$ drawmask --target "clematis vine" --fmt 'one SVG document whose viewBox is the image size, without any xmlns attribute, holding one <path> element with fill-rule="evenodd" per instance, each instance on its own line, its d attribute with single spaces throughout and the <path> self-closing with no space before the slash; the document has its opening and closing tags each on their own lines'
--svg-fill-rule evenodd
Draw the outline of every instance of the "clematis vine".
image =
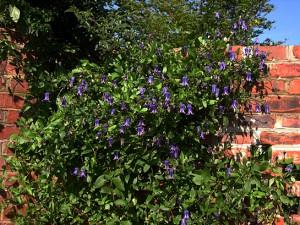
<svg viewBox="0 0 300 225">
<path fill-rule="evenodd" d="M 50 100 L 50 96 L 49 92 L 46 92 L 44 97 L 44 101 L 45 101 L 49 102 Z"/>
</svg>

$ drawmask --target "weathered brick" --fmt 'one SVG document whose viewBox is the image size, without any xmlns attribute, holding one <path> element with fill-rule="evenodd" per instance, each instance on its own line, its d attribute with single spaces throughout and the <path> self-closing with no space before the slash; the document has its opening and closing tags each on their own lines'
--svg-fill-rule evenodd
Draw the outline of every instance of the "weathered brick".
<svg viewBox="0 0 300 225">
<path fill-rule="evenodd" d="M 300 224 L 300 216 L 296 214 L 294 214 L 290 216 L 291 222 L 291 224 Z"/>
<path fill-rule="evenodd" d="M 262 144 L 275 145 L 282 144 L 289 145 L 293 145 L 300 144 L 300 134 L 298 133 L 280 133 L 264 131 L 265 132 L 262 132 L 260 136 L 260 140 Z"/>
<path fill-rule="evenodd" d="M 282 118 L 282 127 L 296 128 L 300 128 L 300 116 L 298 115 L 284 115 Z"/>
<path fill-rule="evenodd" d="M 22 108 L 24 105 L 24 100 L 22 96 L 14 95 L 12 96 L 8 93 L 0 93 L 0 99 L 1 99 L 0 103 L 0 107 L 18 108 Z"/>
<path fill-rule="evenodd" d="M 9 110 L 8 112 L 7 110 L 6 123 L 15 123 L 19 118 L 19 111 L 13 110 Z"/>
<path fill-rule="evenodd" d="M 299 76 L 300 78 L 300 63 L 282 63 L 278 64 L 271 64 L 269 65 L 270 69 L 270 73 L 271 77 L 295 77 Z"/>
<path fill-rule="evenodd" d="M 13 92 L 17 91 L 20 92 L 24 92 L 24 93 L 28 92 L 28 83 L 23 79 L 18 80 L 14 78 L 11 78 L 10 83 L 10 88 L 12 91 Z"/>
<path fill-rule="evenodd" d="M 294 46 L 293 49 L 293 53 L 296 58 L 300 59 L 300 46 Z"/>
<path fill-rule="evenodd" d="M 229 134 L 224 136 L 221 141 L 224 142 L 229 142 L 233 144 L 254 144 L 255 140 L 251 136 L 250 134 L 242 133 L 233 133 L 233 132 Z"/>
<path fill-rule="evenodd" d="M 1 128 L 0 129 L 0 139 L 8 139 L 12 134 L 17 133 L 19 132 L 17 131 L 19 131 L 17 127 L 11 126 L 5 126 Z"/>
<path fill-rule="evenodd" d="M 283 60 L 287 59 L 286 46 L 260 46 L 258 47 L 259 51 L 263 51 L 267 53 L 268 53 L 267 58 L 267 60 L 274 60 L 272 59 L 279 60 Z"/>
<path fill-rule="evenodd" d="M 289 92 L 287 93 L 292 94 L 300 94 L 300 79 L 296 79 L 298 80 L 292 80 L 289 85 Z"/>
<path fill-rule="evenodd" d="M 296 112 L 300 112 L 300 97 L 292 96 L 283 96 L 279 98 L 277 97 L 266 97 L 265 100 L 268 105 L 269 103 L 271 113 L 279 112 L 282 113 Z"/>
<path fill-rule="evenodd" d="M 1 152 L 0 150 L 1 155 L 13 155 L 13 149 L 10 149 L 8 146 L 9 141 L 7 140 L 1 140 L 0 144 Z"/>
</svg>

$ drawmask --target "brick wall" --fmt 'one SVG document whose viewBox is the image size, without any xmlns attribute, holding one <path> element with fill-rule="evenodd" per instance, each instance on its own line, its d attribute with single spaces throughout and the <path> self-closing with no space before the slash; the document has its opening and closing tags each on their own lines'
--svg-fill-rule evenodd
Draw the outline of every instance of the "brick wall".
<svg viewBox="0 0 300 225">
<path fill-rule="evenodd" d="M 272 159 L 275 160 L 276 155 L 280 158 L 287 157 L 294 157 L 295 163 L 300 164 L 300 46 L 275 46 L 271 47 L 259 47 L 260 51 L 270 52 L 267 63 L 270 73 L 263 84 L 258 84 L 253 90 L 253 96 L 262 92 L 266 95 L 265 101 L 270 105 L 271 114 L 253 114 L 252 123 L 255 128 L 252 136 L 243 134 L 236 132 L 237 136 L 233 140 L 233 146 L 232 151 L 246 153 L 249 149 L 251 145 L 256 143 L 272 145 Z M 17 76 L 13 67 L 9 66 L 9 62 L 2 62 L 0 65 L 0 155 L 9 155 L 13 153 L 7 147 L 8 140 L 10 135 L 18 131 L 15 124 L 19 115 L 19 111 L 23 105 L 24 97 L 28 90 L 27 84 L 23 80 L 23 75 L 16 79 Z M 9 219 L 5 215 L 3 211 L 0 216 L 0 225 L 10 225 Z M 300 197 L 300 182 L 293 187 L 296 194 Z M 5 190 L 0 193 L 0 202 L 5 195 Z M 300 221 L 297 215 L 293 215 L 293 221 Z M 0 157 L 0 169 L 4 163 Z M 236 50 L 243 47 L 236 46 L 232 49 Z M 283 224 L 282 220 L 276 224 Z"/>
</svg>

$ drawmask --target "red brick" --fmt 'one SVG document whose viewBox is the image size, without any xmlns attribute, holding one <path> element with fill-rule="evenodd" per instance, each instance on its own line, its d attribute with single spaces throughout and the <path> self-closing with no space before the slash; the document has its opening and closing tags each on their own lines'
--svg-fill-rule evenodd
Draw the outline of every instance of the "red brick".
<svg viewBox="0 0 300 225">
<path fill-rule="evenodd" d="M 290 216 L 291 220 L 291 223 L 294 224 L 300 224 L 300 216 L 296 214 L 294 214 Z"/>
<path fill-rule="evenodd" d="M 19 131 L 17 127 L 7 126 L 1 129 L 0 130 L 0 139 L 8 139 L 12 134 L 20 132 Z"/>
<path fill-rule="evenodd" d="M 257 127 L 258 128 L 274 128 L 276 121 L 276 117 L 274 115 L 270 114 L 261 114 L 259 115 L 255 115 L 247 116 L 246 119 L 249 123 L 251 120 L 251 127 L 253 128 Z"/>
<path fill-rule="evenodd" d="M 8 221 L 3 221 L 1 222 L 0 220 L 0 225 L 15 225 L 15 223 Z"/>
<path fill-rule="evenodd" d="M 284 217 L 280 216 L 274 219 L 276 220 L 274 222 L 276 223 L 273 225 L 285 225 L 284 221 Z"/>
<path fill-rule="evenodd" d="M 10 87 L 12 91 L 13 92 L 17 91 L 19 92 L 23 92 L 27 93 L 28 91 L 28 86 L 27 82 L 23 79 L 18 80 L 14 78 L 12 78 L 10 82 Z"/>
<path fill-rule="evenodd" d="M 270 75 L 273 77 L 295 77 L 299 76 L 300 78 L 300 63 L 283 63 L 279 64 L 270 64 Z"/>
<path fill-rule="evenodd" d="M 0 99 L 1 99 L 0 103 L 0 107 L 18 108 L 22 108 L 24 105 L 24 101 L 23 97 L 19 96 L 16 95 L 12 96 L 7 93 L 0 93 Z"/>
<path fill-rule="evenodd" d="M 296 181 L 293 186 L 291 191 L 292 193 L 293 194 L 299 197 L 300 195 L 300 181 Z"/>
<path fill-rule="evenodd" d="M 271 113 L 279 112 L 280 113 L 299 112 L 300 112 L 300 97 L 292 96 L 283 96 L 279 98 L 277 97 L 268 97 L 264 98 L 264 99 L 268 105 L 269 103 Z"/>
<path fill-rule="evenodd" d="M 253 86 L 252 91 L 253 94 L 263 94 L 265 95 L 277 93 L 281 93 L 285 92 L 285 81 L 283 80 L 271 80 L 267 81 L 262 81 L 262 82 L 258 84 Z"/>
<path fill-rule="evenodd" d="M 0 142 L 0 146 L 1 150 L 0 153 L 1 151 L 1 155 L 13 155 L 14 151 L 13 153 L 13 149 L 10 149 L 8 146 L 9 141 L 8 140 Z"/>
<path fill-rule="evenodd" d="M 251 134 L 237 133 L 230 133 L 223 137 L 221 141 L 224 142 L 229 142 L 233 144 L 250 144 L 254 142 L 253 138 L 249 135 Z"/>
<path fill-rule="evenodd" d="M 293 53 L 296 58 L 300 59 L 300 46 L 294 46 L 293 49 Z"/>
<path fill-rule="evenodd" d="M 7 110 L 6 123 L 15 123 L 19 118 L 19 111 L 12 110 L 9 110 L 8 112 Z"/>
<path fill-rule="evenodd" d="M 236 53 L 236 58 L 237 60 L 241 60 L 242 59 L 243 47 L 244 46 L 232 46 L 232 51 Z"/>
<path fill-rule="evenodd" d="M 262 132 L 260 136 L 260 140 L 262 144 L 275 145 L 282 144 L 289 145 L 293 145 L 300 144 L 300 134 L 298 133 L 284 133 L 268 132 L 264 131 L 266 132 Z"/>
<path fill-rule="evenodd" d="M 276 157 L 278 157 L 279 160 L 282 160 L 291 158 L 295 159 L 293 161 L 294 164 L 300 164 L 300 152 L 299 150 L 295 150 L 291 151 L 292 150 L 285 151 L 284 149 L 278 150 L 280 149 L 273 149 L 272 152 L 272 158 L 274 162 L 276 161 Z"/>
<path fill-rule="evenodd" d="M 298 115 L 284 115 L 282 119 L 282 127 L 296 128 L 300 128 L 300 116 Z"/>
<path fill-rule="evenodd" d="M 288 47 L 284 46 L 260 46 L 258 47 L 259 51 L 263 51 L 267 53 L 268 53 L 267 58 L 267 60 L 273 60 L 271 59 L 279 60 L 283 60 L 287 59 L 286 48 Z"/>
<path fill-rule="evenodd" d="M 16 180 L 11 180 L 9 179 L 16 175 L 18 174 L 15 172 L 10 172 L 12 171 L 8 172 L 7 171 L 7 176 L 4 182 L 4 185 L 7 187 L 12 185 L 16 183 Z"/>
<path fill-rule="evenodd" d="M 292 80 L 289 85 L 289 94 L 300 94 L 300 81 L 299 79 L 297 80 Z"/>
</svg>

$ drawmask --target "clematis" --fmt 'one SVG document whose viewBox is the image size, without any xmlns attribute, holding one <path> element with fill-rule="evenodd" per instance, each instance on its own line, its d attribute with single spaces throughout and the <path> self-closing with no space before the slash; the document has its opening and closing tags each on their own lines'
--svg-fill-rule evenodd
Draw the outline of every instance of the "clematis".
<svg viewBox="0 0 300 225">
<path fill-rule="evenodd" d="M 216 220 L 219 220 L 220 213 L 219 215 L 218 213 L 216 214 L 215 215 Z"/>
<path fill-rule="evenodd" d="M 99 118 L 95 119 L 94 123 L 95 127 L 99 126 L 99 119 L 97 119 Z"/>
<path fill-rule="evenodd" d="M 269 114 L 270 112 L 270 108 L 268 104 L 266 104 L 265 107 L 265 113 Z"/>
<path fill-rule="evenodd" d="M 78 167 L 75 167 L 73 173 L 72 174 L 76 176 L 78 175 L 79 169 Z"/>
<path fill-rule="evenodd" d="M 142 118 L 140 118 L 139 121 L 138 126 L 145 126 L 144 122 Z"/>
<path fill-rule="evenodd" d="M 237 101 L 235 100 L 234 99 L 231 106 L 232 107 L 230 108 L 237 109 Z"/>
<path fill-rule="evenodd" d="M 173 169 L 169 169 L 169 179 L 174 179 L 174 173 Z"/>
<path fill-rule="evenodd" d="M 85 81 L 86 80 L 82 79 L 81 84 L 83 87 L 85 85 Z"/>
<path fill-rule="evenodd" d="M 162 92 L 164 95 L 167 91 L 168 93 L 168 87 L 164 86 L 166 87 L 163 87 Z"/>
<path fill-rule="evenodd" d="M 250 82 L 251 80 L 252 82 L 252 73 L 251 72 L 247 72 L 246 79 L 246 81 Z"/>
<path fill-rule="evenodd" d="M 154 84 L 154 77 L 153 76 L 149 76 L 148 80 L 148 84 Z"/>
<path fill-rule="evenodd" d="M 103 126 L 103 131 L 106 132 L 107 132 L 108 124 L 106 122 Z"/>
<path fill-rule="evenodd" d="M 227 175 L 230 176 L 231 174 L 231 168 L 227 168 Z"/>
<path fill-rule="evenodd" d="M 183 48 L 183 52 L 186 53 L 187 52 L 188 46 L 184 46 Z"/>
<path fill-rule="evenodd" d="M 216 88 L 215 91 L 215 95 L 217 99 L 219 95 L 219 90 L 220 92 L 219 88 Z"/>
<path fill-rule="evenodd" d="M 89 90 L 88 89 L 88 83 L 85 83 L 84 88 L 85 91 Z"/>
<path fill-rule="evenodd" d="M 186 220 L 184 218 L 180 220 L 180 225 L 186 225 Z"/>
<path fill-rule="evenodd" d="M 192 109 L 192 105 L 190 104 L 188 104 L 187 107 L 188 110 L 187 115 L 193 115 Z"/>
<path fill-rule="evenodd" d="M 124 128 L 125 128 L 124 124 L 121 124 L 120 127 L 120 133 L 124 133 Z"/>
<path fill-rule="evenodd" d="M 161 136 L 157 139 L 157 143 L 156 143 L 159 148 L 161 145 L 162 137 Z"/>
<path fill-rule="evenodd" d="M 165 92 L 165 101 L 170 101 L 170 92 Z"/>
<path fill-rule="evenodd" d="M 208 72 L 211 72 L 211 67 L 208 65 L 205 67 Z"/>
<path fill-rule="evenodd" d="M 161 52 L 162 53 L 160 48 L 158 48 L 157 51 L 158 56 L 161 56 Z"/>
<path fill-rule="evenodd" d="M 71 80 L 70 81 L 70 85 L 73 86 L 75 81 L 75 76 L 72 76 Z"/>
<path fill-rule="evenodd" d="M 142 126 L 138 126 L 137 131 L 137 135 L 140 136 L 144 134 L 144 127 Z"/>
<path fill-rule="evenodd" d="M 61 105 L 64 109 L 66 106 L 66 98 L 64 96 L 61 100 L 62 104 Z"/>
<path fill-rule="evenodd" d="M 226 69 L 226 63 L 224 62 L 220 62 L 219 70 L 221 71 Z"/>
<path fill-rule="evenodd" d="M 134 68 L 135 69 L 133 65 L 130 70 L 130 72 L 134 72 Z"/>
<path fill-rule="evenodd" d="M 82 86 L 79 86 L 77 91 L 77 95 L 81 96 L 82 94 Z"/>
<path fill-rule="evenodd" d="M 259 51 L 257 47 L 255 50 L 255 56 L 258 56 L 259 55 Z"/>
<path fill-rule="evenodd" d="M 188 210 L 184 210 L 184 219 L 189 219 L 189 211 Z"/>
<path fill-rule="evenodd" d="M 111 97 L 108 99 L 110 106 L 112 106 L 114 102 L 114 99 L 115 98 Z"/>
<path fill-rule="evenodd" d="M 291 166 L 291 164 L 288 164 L 285 169 L 286 172 L 291 172 L 292 171 Z"/>
<path fill-rule="evenodd" d="M 252 104 L 250 102 L 248 105 L 248 109 L 251 110 L 252 110 Z"/>
<path fill-rule="evenodd" d="M 247 30 L 247 26 L 245 21 L 244 20 L 241 22 L 242 28 L 243 30 Z"/>
<path fill-rule="evenodd" d="M 144 95 L 146 88 L 142 87 L 141 89 L 140 87 L 140 95 L 144 96 Z"/>
<path fill-rule="evenodd" d="M 246 56 L 248 56 L 250 53 L 248 48 L 246 46 L 244 50 Z"/>
<path fill-rule="evenodd" d="M 182 201 L 181 202 L 181 198 L 177 198 L 177 204 L 180 205 L 181 205 Z"/>
<path fill-rule="evenodd" d="M 197 126 L 196 129 L 199 134 L 201 131 L 201 126 Z"/>
<path fill-rule="evenodd" d="M 185 114 L 185 105 L 184 104 L 180 104 L 180 111 L 178 112 Z"/>
<path fill-rule="evenodd" d="M 230 61 L 235 61 L 235 53 L 234 52 L 230 52 Z"/>
<path fill-rule="evenodd" d="M 124 126 L 129 127 L 130 125 L 130 117 L 127 117 L 125 120 Z"/>
<path fill-rule="evenodd" d="M 218 19 L 220 18 L 220 13 L 218 12 L 215 13 L 215 18 Z"/>
<path fill-rule="evenodd" d="M 150 107 L 151 113 L 157 113 L 157 107 L 156 103 L 150 103 Z"/>
<path fill-rule="evenodd" d="M 117 80 L 115 79 L 114 78 L 113 83 L 114 87 L 117 87 Z"/>
<path fill-rule="evenodd" d="M 229 89 L 226 85 L 223 90 L 223 95 L 227 96 L 228 94 L 229 96 Z"/>
<path fill-rule="evenodd" d="M 108 139 L 109 147 L 112 147 L 113 142 L 113 138 L 111 137 L 109 138 Z"/>
<path fill-rule="evenodd" d="M 255 107 L 255 112 L 257 113 L 261 112 L 259 104 L 256 104 Z"/>
<path fill-rule="evenodd" d="M 116 111 L 117 110 L 113 109 L 111 111 L 111 115 L 114 115 Z"/>
<path fill-rule="evenodd" d="M 109 95 L 106 93 L 104 93 L 103 98 L 104 103 L 105 102 L 109 101 Z"/>
<path fill-rule="evenodd" d="M 215 93 L 216 91 L 217 84 L 216 86 L 216 84 L 212 84 L 212 93 Z"/>
<path fill-rule="evenodd" d="M 50 100 L 50 96 L 49 92 L 46 92 L 44 97 L 44 101 L 45 101 L 49 102 Z"/>
<path fill-rule="evenodd" d="M 183 76 L 185 77 L 182 77 L 182 85 L 185 86 L 189 86 L 188 81 L 188 80 L 187 76 Z"/>
<path fill-rule="evenodd" d="M 119 158 L 119 152 L 118 151 L 114 151 L 114 156 L 113 160 L 118 160 Z"/>
<path fill-rule="evenodd" d="M 234 23 L 233 25 L 233 29 L 237 29 L 238 28 L 237 23 Z"/>
<path fill-rule="evenodd" d="M 224 113 L 223 112 L 224 107 L 223 106 L 219 106 L 218 109 L 218 113 L 220 114 Z"/>
<path fill-rule="evenodd" d="M 169 169 L 169 162 L 170 161 L 166 160 L 164 162 L 164 169 Z"/>
<path fill-rule="evenodd" d="M 207 51 L 206 56 L 209 60 L 211 56 L 211 53 L 209 52 L 208 53 Z"/>
<path fill-rule="evenodd" d="M 145 51 L 144 46 L 145 48 L 144 44 L 141 44 L 140 47 L 143 52 Z"/>
<path fill-rule="evenodd" d="M 81 169 L 80 177 L 83 178 L 87 177 L 86 176 L 86 170 L 85 169 Z"/>
<path fill-rule="evenodd" d="M 98 141 L 99 140 L 101 140 L 101 132 L 97 132 Z"/>
<path fill-rule="evenodd" d="M 257 45 L 259 44 L 259 39 L 260 38 L 256 37 L 254 42 L 256 46 Z"/>
<path fill-rule="evenodd" d="M 200 139 L 204 139 L 205 137 L 204 138 L 204 133 L 205 132 L 201 131 L 199 137 Z"/>
<path fill-rule="evenodd" d="M 125 110 L 126 108 L 126 104 L 127 103 L 123 102 L 121 104 L 121 110 Z"/>
<path fill-rule="evenodd" d="M 102 75 L 101 78 L 101 82 L 102 84 L 106 83 L 106 75 Z"/>
</svg>

